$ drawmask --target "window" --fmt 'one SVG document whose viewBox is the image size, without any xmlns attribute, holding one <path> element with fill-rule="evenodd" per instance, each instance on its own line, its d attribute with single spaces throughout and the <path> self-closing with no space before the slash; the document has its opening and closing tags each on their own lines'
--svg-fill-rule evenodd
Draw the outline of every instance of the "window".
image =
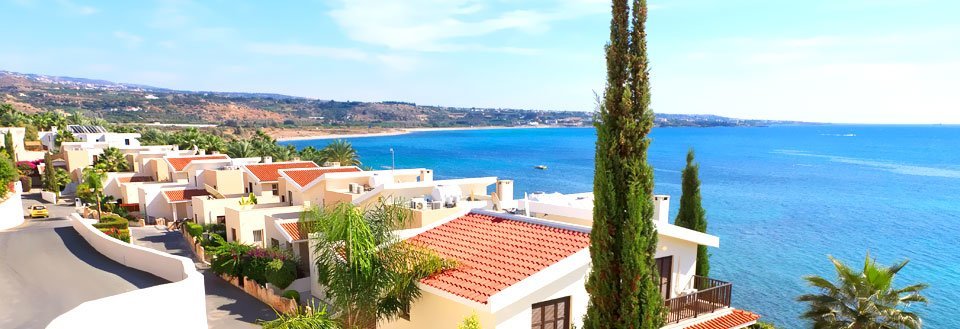
<svg viewBox="0 0 960 329">
<path fill-rule="evenodd" d="M 280 198 L 281 203 L 286 202 L 285 196 L 281 195 Z"/>
<path fill-rule="evenodd" d="M 253 241 L 256 242 L 262 242 L 263 240 L 263 230 L 254 230 L 253 233 Z"/>
<path fill-rule="evenodd" d="M 278 240 L 273 238 L 271 238 L 271 247 L 275 248 L 279 248 L 280 246 L 280 244 Z"/>
<path fill-rule="evenodd" d="M 276 183 L 272 184 L 271 183 L 271 188 L 273 195 L 279 195 L 278 188 L 278 184 Z"/>
<path fill-rule="evenodd" d="M 570 327 L 569 315 L 570 307 L 570 296 L 565 297 L 538 303 L 532 305 L 531 329 L 558 329 Z"/>
<path fill-rule="evenodd" d="M 287 199 L 290 205 L 293 205 L 292 191 L 287 191 Z"/>
<path fill-rule="evenodd" d="M 130 145 L 130 139 L 125 139 L 125 145 Z"/>
<path fill-rule="evenodd" d="M 252 182 L 248 182 L 248 186 L 245 192 L 248 193 L 253 193 L 253 184 Z"/>
<path fill-rule="evenodd" d="M 236 242 L 237 240 L 237 233 L 235 228 L 231 228 L 231 242 Z"/>
<path fill-rule="evenodd" d="M 225 216 L 217 216 L 216 219 L 218 224 L 223 225 L 225 225 Z"/>
</svg>

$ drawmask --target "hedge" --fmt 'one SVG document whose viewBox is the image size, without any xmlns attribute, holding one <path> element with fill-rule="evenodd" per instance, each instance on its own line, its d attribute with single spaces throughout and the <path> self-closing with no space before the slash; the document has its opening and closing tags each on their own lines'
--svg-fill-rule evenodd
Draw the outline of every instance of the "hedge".
<svg viewBox="0 0 960 329">
<path fill-rule="evenodd" d="M 130 242 L 130 236 L 129 229 L 105 228 L 100 228 L 99 230 L 104 233 L 114 238 L 122 241 L 128 243 Z"/>
<path fill-rule="evenodd" d="M 129 227 L 129 223 L 127 219 L 111 214 L 107 214 L 102 217 L 98 223 L 93 224 L 93 227 L 100 229 L 110 229 L 127 230 Z"/>
<path fill-rule="evenodd" d="M 198 224 L 191 222 L 185 222 L 184 225 L 187 232 L 198 241 L 201 241 L 203 232 L 204 231 L 202 226 Z"/>
<path fill-rule="evenodd" d="M 285 289 L 296 279 L 297 273 L 296 263 L 289 260 L 273 259 L 267 263 L 264 275 L 267 281 L 268 282 L 281 289 Z"/>
</svg>

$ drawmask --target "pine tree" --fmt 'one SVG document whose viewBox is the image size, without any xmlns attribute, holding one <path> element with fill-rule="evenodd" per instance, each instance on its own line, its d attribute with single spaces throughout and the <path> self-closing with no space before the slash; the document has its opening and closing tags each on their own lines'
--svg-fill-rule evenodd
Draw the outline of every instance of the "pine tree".
<svg viewBox="0 0 960 329">
<path fill-rule="evenodd" d="M 700 232 L 706 233 L 707 225 L 705 210 L 702 206 L 700 187 L 701 183 L 699 177 L 699 164 L 694 162 L 695 158 L 694 150 L 692 148 L 688 151 L 686 166 L 682 173 L 682 193 L 678 213 L 674 223 L 679 226 Z M 709 256 L 707 252 L 707 247 L 703 245 L 699 245 L 697 254 L 696 275 L 705 277 L 709 277 Z"/>
<path fill-rule="evenodd" d="M 653 222 L 653 172 L 646 159 L 646 154 L 650 141 L 647 137 L 653 126 L 653 113 L 650 107 L 650 90 L 645 38 L 646 0 L 633 0 L 632 10 L 626 0 L 613 0 L 610 41 L 606 48 L 607 72 L 608 82 L 595 122 L 598 137 L 596 147 L 595 163 L 593 225 L 591 239 L 592 268 L 585 287 L 591 296 L 583 328 L 660 328 L 664 322 L 664 304 L 656 283 L 657 274 L 654 270 L 657 235 Z"/>
<path fill-rule="evenodd" d="M 10 157 L 15 164 L 18 162 L 16 151 L 11 131 L 8 130 L 5 135 L 4 142 L 4 146 Z"/>
</svg>

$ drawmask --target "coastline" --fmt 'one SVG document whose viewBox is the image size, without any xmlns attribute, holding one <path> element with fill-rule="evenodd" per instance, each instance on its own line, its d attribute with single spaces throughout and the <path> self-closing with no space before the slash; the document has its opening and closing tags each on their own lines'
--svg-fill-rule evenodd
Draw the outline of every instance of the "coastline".
<svg viewBox="0 0 960 329">
<path fill-rule="evenodd" d="M 449 127 L 427 128 L 405 128 L 384 132 L 352 133 L 340 134 L 336 133 L 332 134 L 322 134 L 303 136 L 279 137 L 274 138 L 279 142 L 284 142 L 310 140 L 318 140 L 335 139 L 354 138 L 377 137 L 403 135 L 418 132 L 448 131 L 469 130 L 515 129 L 532 129 L 555 128 L 584 128 L 582 127 L 546 126 L 480 126 L 476 127 Z"/>
</svg>

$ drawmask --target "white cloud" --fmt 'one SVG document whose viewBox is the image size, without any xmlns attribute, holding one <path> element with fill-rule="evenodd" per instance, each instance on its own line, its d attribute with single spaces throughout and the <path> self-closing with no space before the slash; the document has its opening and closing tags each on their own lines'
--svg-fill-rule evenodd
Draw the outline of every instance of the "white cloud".
<svg viewBox="0 0 960 329">
<path fill-rule="evenodd" d="M 350 39 L 396 50 L 432 52 L 482 50 L 510 52 L 518 48 L 500 45 L 480 45 L 475 41 L 463 41 L 500 32 L 516 32 L 528 34 L 542 33 L 550 29 L 550 22 L 595 13 L 598 5 L 594 0 L 566 0 L 548 10 L 537 10 L 522 8 L 496 11 L 488 8 L 484 3 L 476 0 L 414 0 L 402 1 L 380 0 L 337 0 L 330 15 Z"/>
<path fill-rule="evenodd" d="M 90 6 L 77 4 L 69 0 L 58 0 L 57 4 L 71 13 L 79 15 L 90 15 L 100 12 L 97 8 Z"/>
<path fill-rule="evenodd" d="M 143 38 L 137 35 L 133 34 L 123 31 L 114 31 L 113 34 L 114 37 L 124 42 L 129 47 L 137 47 L 143 42 Z"/>
</svg>

